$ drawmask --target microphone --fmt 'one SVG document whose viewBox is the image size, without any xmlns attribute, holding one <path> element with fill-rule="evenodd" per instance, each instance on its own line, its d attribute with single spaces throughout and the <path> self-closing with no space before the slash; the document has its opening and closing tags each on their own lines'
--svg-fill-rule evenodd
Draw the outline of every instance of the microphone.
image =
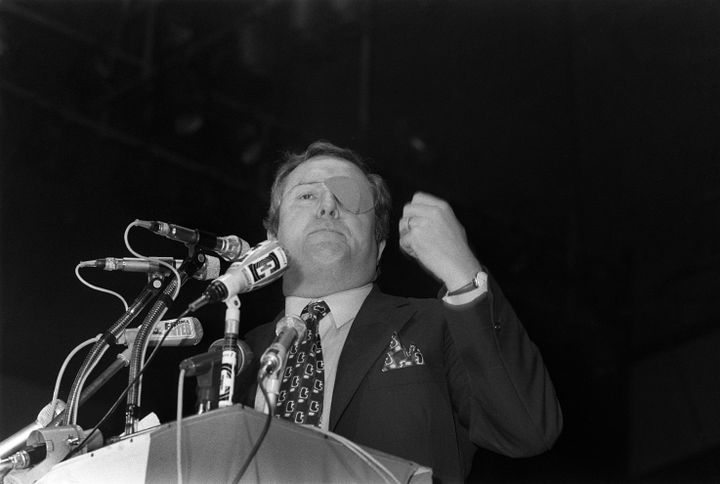
<svg viewBox="0 0 720 484">
<path fill-rule="evenodd" d="M 163 271 L 168 271 L 167 267 L 161 265 L 157 259 L 174 266 L 177 270 L 184 261 L 167 257 L 160 257 L 153 259 L 131 258 L 114 258 L 110 257 L 91 261 L 84 261 L 80 263 L 80 267 L 89 267 L 98 268 L 108 271 L 117 271 L 132 272 L 151 273 Z M 220 273 L 220 262 L 218 258 L 212 256 L 200 254 L 205 260 L 201 267 L 191 277 L 200 280 L 216 279 Z"/>
<path fill-rule="evenodd" d="M 199 320 L 194 317 L 186 317 L 180 319 L 177 323 L 170 331 L 165 339 L 162 343 L 162 347 L 192 346 L 197 345 L 202 339 L 204 334 L 202 326 Z M 148 338 L 148 344 L 155 347 L 161 340 L 164 334 L 175 320 L 161 320 L 155 324 Z M 135 340 L 140 328 L 127 328 L 118 340 L 118 344 L 125 344 L 131 347 Z"/>
<path fill-rule="evenodd" d="M 306 323 L 298 317 L 293 315 L 289 315 L 281 319 L 276 326 L 276 337 L 272 344 L 267 348 L 261 357 L 260 362 L 261 368 L 258 374 L 258 378 L 274 373 L 279 370 L 284 363 L 288 349 L 297 341 L 301 341 L 304 336 L 306 331 Z"/>
<path fill-rule="evenodd" d="M 179 366 L 181 370 L 185 370 L 185 377 L 195 376 L 197 380 L 197 409 L 199 414 L 218 408 L 220 398 L 229 399 L 229 394 L 221 394 L 220 390 L 224 374 L 227 373 L 228 378 L 233 379 L 251 365 L 254 356 L 248 344 L 240 340 L 234 340 L 235 370 L 234 375 L 231 375 L 230 364 L 223 364 L 225 339 L 219 339 L 211 344 L 208 352 L 193 356 L 182 361 Z"/>
<path fill-rule="evenodd" d="M 34 466 L 44 460 L 47 455 L 47 448 L 45 442 L 26 446 L 12 455 L 5 459 L 0 460 L 0 470 L 12 470 L 25 469 Z"/>
<path fill-rule="evenodd" d="M 185 359 L 180 363 L 179 368 L 186 371 L 185 377 L 189 377 L 205 373 L 211 369 L 213 365 L 217 365 L 221 364 L 224 341 L 222 338 L 213 342 L 210 346 L 208 352 L 193 356 Z M 254 355 L 248 344 L 241 340 L 237 340 L 236 345 L 237 363 L 235 367 L 235 377 L 250 366 Z"/>
<path fill-rule="evenodd" d="M 254 354 L 249 345 L 244 340 L 235 340 L 235 348 L 237 356 L 235 371 L 236 376 L 249 367 L 253 360 Z M 209 352 L 213 352 L 217 353 L 222 357 L 223 348 L 225 343 L 225 338 L 220 338 L 212 343 L 209 348 Z"/>
<path fill-rule="evenodd" d="M 52 422 L 54 418 L 65 410 L 66 404 L 61 400 L 57 399 L 45 406 L 39 413 L 35 422 L 25 427 L 3 441 L 0 445 L 0 458 L 5 458 L 22 448 L 28 438 L 33 431 L 46 427 Z"/>
<path fill-rule="evenodd" d="M 244 255 L 249 249 L 249 244 L 244 240 L 234 235 L 224 236 L 217 236 L 211 233 L 201 230 L 185 228 L 181 226 L 158 221 L 148 221 L 136 220 L 135 224 L 148 230 L 154 233 L 189 246 L 197 245 L 201 248 L 212 251 L 227 261 L 233 261 Z"/>
<path fill-rule="evenodd" d="M 225 274 L 214 280 L 205 290 L 202 296 L 190 304 L 187 308 L 192 312 L 209 303 L 224 301 L 238 294 L 249 292 L 269 284 L 280 278 L 287 269 L 288 265 L 288 260 L 285 252 L 276 240 L 266 240 L 255 246 L 239 259 L 231 264 Z"/>
</svg>

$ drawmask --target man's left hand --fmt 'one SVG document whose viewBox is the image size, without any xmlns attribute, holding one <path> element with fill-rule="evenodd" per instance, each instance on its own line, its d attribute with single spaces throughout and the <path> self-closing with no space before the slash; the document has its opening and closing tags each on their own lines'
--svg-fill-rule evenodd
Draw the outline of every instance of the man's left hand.
<svg viewBox="0 0 720 484">
<path fill-rule="evenodd" d="M 417 192 L 403 210 L 403 215 L 399 222 L 400 246 L 403 251 L 415 259 L 433 275 L 444 283 L 449 290 L 455 290 L 467 284 L 482 267 L 473 254 L 468 244 L 465 230 L 458 220 L 449 204 L 445 201 L 429 194 Z"/>
</svg>

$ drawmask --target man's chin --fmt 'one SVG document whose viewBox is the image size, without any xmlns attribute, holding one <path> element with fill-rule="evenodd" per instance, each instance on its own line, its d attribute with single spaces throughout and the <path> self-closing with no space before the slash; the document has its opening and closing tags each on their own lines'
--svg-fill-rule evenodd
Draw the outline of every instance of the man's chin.
<svg viewBox="0 0 720 484">
<path fill-rule="evenodd" d="M 349 249 L 346 244 L 331 240 L 325 240 L 323 241 L 319 241 L 309 245 L 306 247 L 305 254 L 311 259 L 322 265 L 335 263 L 349 256 Z"/>
</svg>

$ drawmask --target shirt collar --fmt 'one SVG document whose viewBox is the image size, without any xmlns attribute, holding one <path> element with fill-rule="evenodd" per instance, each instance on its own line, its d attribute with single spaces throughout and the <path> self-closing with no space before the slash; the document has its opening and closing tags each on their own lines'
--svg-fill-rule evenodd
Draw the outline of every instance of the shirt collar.
<svg viewBox="0 0 720 484">
<path fill-rule="evenodd" d="M 371 282 L 366 285 L 332 294 L 321 298 L 306 298 L 294 296 L 288 296 L 285 300 L 285 314 L 299 316 L 302 310 L 309 302 L 321 300 L 325 301 L 330 309 L 332 318 L 337 329 L 353 320 L 359 311 L 362 304 L 372 289 L 373 285 Z"/>
</svg>

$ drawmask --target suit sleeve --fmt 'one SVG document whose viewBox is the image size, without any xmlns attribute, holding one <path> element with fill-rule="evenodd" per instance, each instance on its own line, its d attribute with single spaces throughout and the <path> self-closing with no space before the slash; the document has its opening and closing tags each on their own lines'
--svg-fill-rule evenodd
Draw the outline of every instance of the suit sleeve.
<svg viewBox="0 0 720 484">
<path fill-rule="evenodd" d="M 550 449 L 562 430 L 562 413 L 553 385 L 538 348 L 529 338 L 525 330 L 494 280 L 490 279 L 487 293 L 471 303 L 460 307 L 443 303 L 446 322 L 445 355 L 452 401 L 462 426 L 468 430 L 471 440 L 477 445 L 511 457 L 524 457 L 538 454 Z"/>
</svg>

